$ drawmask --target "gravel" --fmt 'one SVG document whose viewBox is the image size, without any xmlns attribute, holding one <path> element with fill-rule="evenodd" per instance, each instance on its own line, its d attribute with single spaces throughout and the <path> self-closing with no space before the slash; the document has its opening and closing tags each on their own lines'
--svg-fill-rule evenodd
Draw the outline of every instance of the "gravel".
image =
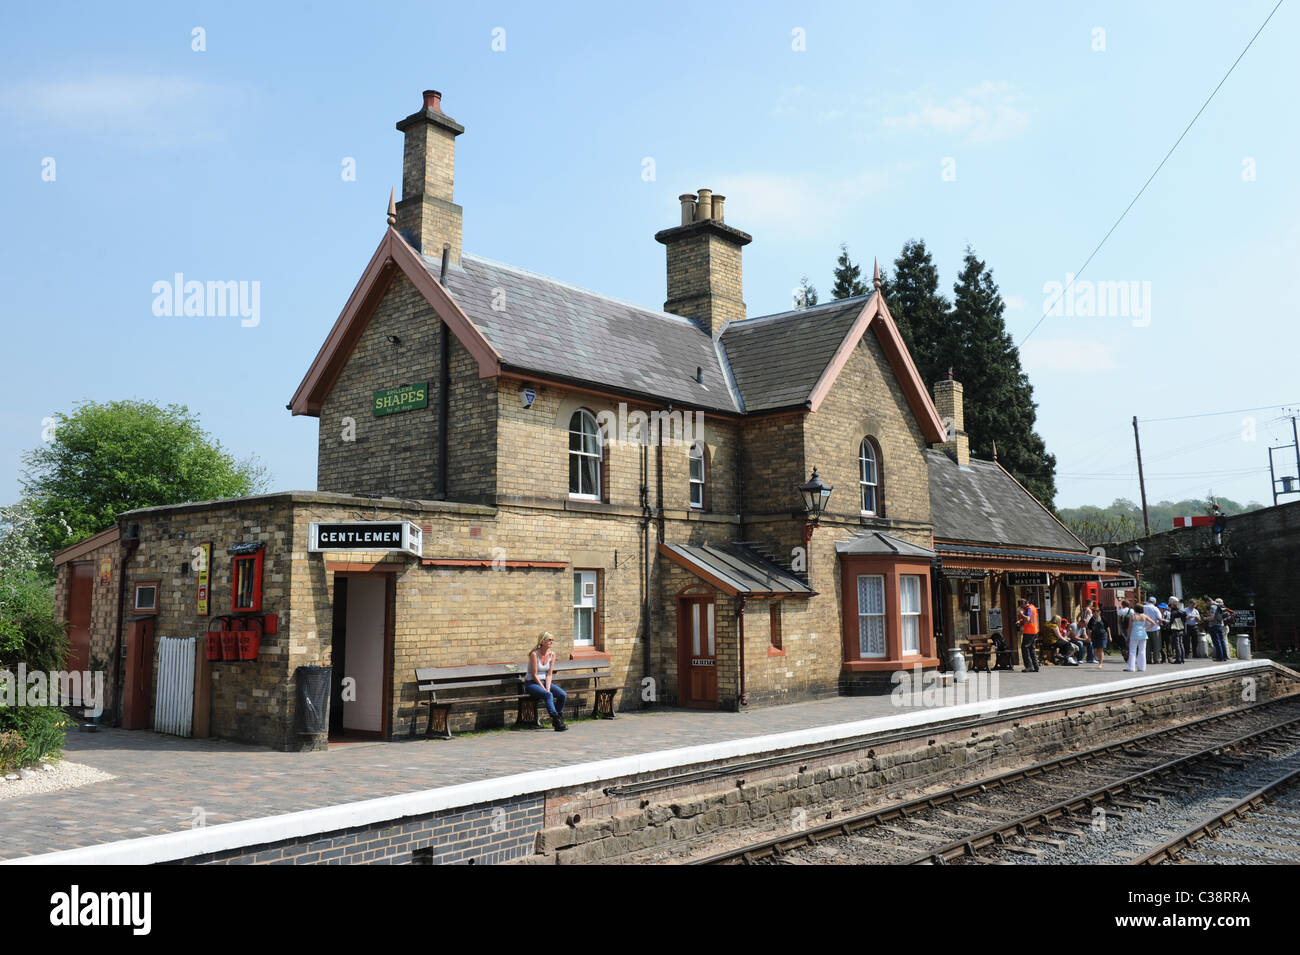
<svg viewBox="0 0 1300 955">
<path fill-rule="evenodd" d="M 44 764 L 45 771 L 31 773 L 25 778 L 19 778 L 12 774 L 0 783 L 0 800 L 74 788 L 117 778 L 110 774 L 86 765 L 63 760 L 56 763 Z"/>
</svg>

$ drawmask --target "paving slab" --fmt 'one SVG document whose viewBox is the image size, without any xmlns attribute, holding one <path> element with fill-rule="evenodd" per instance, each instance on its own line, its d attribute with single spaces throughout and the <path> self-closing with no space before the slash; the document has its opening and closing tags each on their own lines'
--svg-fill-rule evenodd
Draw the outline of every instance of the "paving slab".
<svg viewBox="0 0 1300 955">
<path fill-rule="evenodd" d="M 616 720 L 572 723 L 567 734 L 545 729 L 513 729 L 440 740 L 367 741 L 331 744 L 326 752 L 290 753 L 218 740 L 192 740 L 148 732 L 105 728 L 93 733 L 72 731 L 67 739 L 66 758 L 114 774 L 114 779 L 64 791 L 0 800 L 0 860 L 191 829 L 198 816 L 209 826 L 434 789 L 610 759 L 815 729 L 916 712 L 916 708 L 900 708 L 890 695 L 834 698 L 730 713 L 660 709 L 621 714 Z M 1154 665 L 1144 674 L 1127 673 L 1118 662 L 1096 667 L 1044 667 L 1039 673 L 998 672 L 997 697 L 1002 701 L 1051 691 L 1084 694 L 1145 677 L 1179 678 L 1232 666 L 1196 659 L 1184 665 Z M 926 722 L 942 722 L 952 707 L 929 707 Z"/>
</svg>

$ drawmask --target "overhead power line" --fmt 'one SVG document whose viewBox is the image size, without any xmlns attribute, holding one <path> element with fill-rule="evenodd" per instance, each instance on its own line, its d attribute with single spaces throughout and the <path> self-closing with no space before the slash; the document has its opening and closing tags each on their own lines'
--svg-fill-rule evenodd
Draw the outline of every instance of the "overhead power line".
<svg viewBox="0 0 1300 955">
<path fill-rule="evenodd" d="M 1044 311 L 1043 315 L 1018 344 L 1021 348 L 1047 317 L 1083 272 L 1140 198 L 1202 114 L 1276 12 L 1282 4 L 1283 0 L 1279 0 L 1208 97 L 1149 177 L 1104 236 L 1053 302 Z"/>
</svg>

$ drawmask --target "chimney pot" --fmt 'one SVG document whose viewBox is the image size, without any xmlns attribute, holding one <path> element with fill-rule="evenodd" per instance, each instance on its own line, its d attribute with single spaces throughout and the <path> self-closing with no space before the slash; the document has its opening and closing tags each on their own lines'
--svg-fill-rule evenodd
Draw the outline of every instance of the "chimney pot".
<svg viewBox="0 0 1300 955">
<path fill-rule="evenodd" d="M 712 193 L 710 189 L 698 189 L 697 215 L 696 216 L 697 220 L 708 220 L 713 218 L 712 207 Z"/>
<path fill-rule="evenodd" d="M 678 197 L 681 204 L 682 225 L 690 225 L 695 219 L 696 203 L 696 198 L 694 194 L 683 194 Z"/>
<path fill-rule="evenodd" d="M 434 90 L 423 90 L 424 105 L 425 109 L 435 112 L 441 113 L 441 92 Z"/>
<path fill-rule="evenodd" d="M 725 196 L 715 193 L 712 197 L 712 214 L 714 219 L 719 222 L 724 222 L 724 204 Z"/>
</svg>

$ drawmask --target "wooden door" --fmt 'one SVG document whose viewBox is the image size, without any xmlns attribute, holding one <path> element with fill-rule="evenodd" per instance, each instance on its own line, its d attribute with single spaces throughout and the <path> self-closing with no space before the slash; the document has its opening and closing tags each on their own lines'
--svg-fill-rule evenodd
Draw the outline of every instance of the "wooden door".
<svg viewBox="0 0 1300 955">
<path fill-rule="evenodd" d="M 94 587 L 94 567 L 91 561 L 73 562 L 69 594 L 68 615 L 70 651 L 67 660 L 67 669 L 71 671 L 85 671 L 89 669 L 91 612 Z"/>
<path fill-rule="evenodd" d="M 683 706 L 712 709 L 717 707 L 716 599 L 711 595 L 680 597 L 678 618 L 679 678 Z"/>
<path fill-rule="evenodd" d="M 127 667 L 122 724 L 123 729 L 143 729 L 149 726 L 154 651 L 155 617 L 149 616 L 130 619 L 129 624 L 127 650 Z"/>
</svg>

